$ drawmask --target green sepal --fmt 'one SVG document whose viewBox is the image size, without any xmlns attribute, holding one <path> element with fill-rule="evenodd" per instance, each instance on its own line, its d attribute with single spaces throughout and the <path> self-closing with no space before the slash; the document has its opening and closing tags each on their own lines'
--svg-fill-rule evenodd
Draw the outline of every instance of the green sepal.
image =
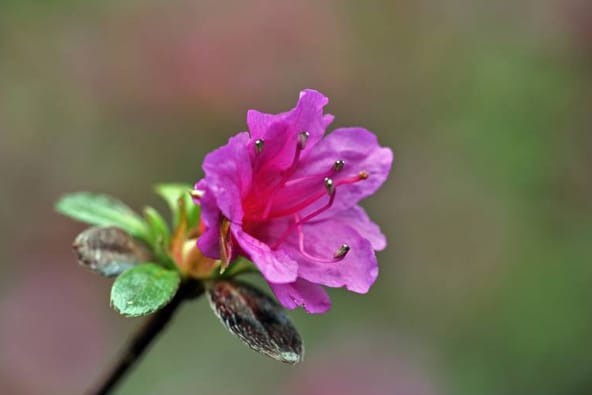
<svg viewBox="0 0 592 395">
<path fill-rule="evenodd" d="M 150 231 L 147 223 L 129 207 L 120 201 L 110 196 L 90 193 L 86 192 L 79 192 L 66 195 L 57 202 L 55 207 L 58 212 L 64 215 L 85 223 L 100 226 L 115 226 L 127 232 L 131 235 L 145 241 L 150 242 Z"/>
<path fill-rule="evenodd" d="M 229 279 L 237 276 L 242 274 L 251 273 L 258 273 L 259 271 L 251 261 L 243 257 L 239 257 L 239 258 L 230 263 L 230 264 L 226 270 L 217 277 L 224 279 Z"/>
<path fill-rule="evenodd" d="M 177 270 L 177 267 L 173 260 L 169 254 L 170 236 L 171 238 L 170 230 L 165 220 L 157 210 L 149 206 L 144 208 L 144 215 L 149 226 L 150 230 L 150 235 L 153 252 L 159 263 L 168 268 Z"/>
<path fill-rule="evenodd" d="M 125 316 L 132 317 L 144 316 L 153 313 L 168 304 L 177 292 L 180 282 L 180 276 L 178 272 L 166 269 L 159 265 L 152 263 L 146 263 L 130 268 L 117 277 L 111 289 L 111 304 L 116 311 Z"/>
<path fill-rule="evenodd" d="M 186 211 L 187 224 L 188 229 L 192 229 L 199 224 L 200 214 L 200 207 L 193 202 L 190 194 L 193 188 L 189 184 L 175 183 L 167 183 L 165 184 L 159 184 L 155 186 L 156 193 L 162 197 L 167 203 L 171 209 L 173 220 L 173 228 L 177 228 L 177 227 L 181 221 L 180 217 L 182 213 L 180 209 L 179 199 L 183 199 Z"/>
</svg>

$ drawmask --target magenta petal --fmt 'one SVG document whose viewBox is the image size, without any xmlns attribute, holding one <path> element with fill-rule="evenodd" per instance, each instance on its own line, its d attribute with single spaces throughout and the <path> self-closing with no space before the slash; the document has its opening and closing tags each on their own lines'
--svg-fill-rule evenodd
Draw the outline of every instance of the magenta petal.
<svg viewBox="0 0 592 395">
<path fill-rule="evenodd" d="M 280 123 L 287 125 L 294 133 L 304 131 L 308 131 L 310 135 L 309 143 L 313 144 L 320 140 L 324 134 L 326 128 L 332 120 L 332 116 L 323 115 L 323 109 L 329 102 L 328 98 L 316 90 L 307 89 L 300 92 L 299 99 L 296 106 L 290 111 L 278 114 L 269 114 L 260 112 L 256 110 L 249 110 L 247 114 L 247 123 L 252 139 L 267 139 L 272 125 Z"/>
<path fill-rule="evenodd" d="M 386 248 L 387 243 L 385 235 L 381 231 L 379 226 L 371 220 L 363 208 L 357 205 L 335 215 L 334 219 L 339 222 L 356 230 L 360 235 L 371 243 L 373 249 L 380 251 Z"/>
<path fill-rule="evenodd" d="M 280 283 L 289 283 L 294 281 L 297 277 L 297 262 L 293 259 L 283 250 L 273 251 L 268 245 L 244 232 L 239 224 L 231 224 L 231 231 L 235 239 L 244 252 L 253 262 L 269 282 Z"/>
<path fill-rule="evenodd" d="M 207 228 L 205 232 L 198 238 L 197 242 L 199 251 L 204 255 L 210 258 L 215 259 L 220 259 L 220 231 L 218 227 L 210 227 L 212 228 Z"/>
<path fill-rule="evenodd" d="M 339 247 L 345 243 L 350 247 L 350 251 L 342 260 L 335 262 L 321 262 L 307 259 L 300 254 L 294 241 L 291 239 L 291 248 L 287 249 L 292 257 L 298 261 L 298 276 L 311 282 L 331 287 L 340 287 L 345 286 L 348 290 L 358 293 L 366 293 L 375 281 L 378 275 L 378 266 L 374 250 L 370 242 L 363 237 L 353 228 L 333 219 L 329 219 L 321 222 L 308 224 L 303 226 L 304 238 L 304 248 L 307 253 L 316 257 L 332 258 Z"/>
<path fill-rule="evenodd" d="M 196 183 L 194 189 L 201 192 L 201 197 L 194 202 L 201 206 L 201 220 L 204 224 L 206 228 L 205 232 L 198 238 L 198 249 L 206 256 L 215 259 L 220 259 L 220 250 L 219 246 L 220 234 L 219 228 L 220 220 L 220 214 L 214 194 L 209 190 L 205 178 Z"/>
<path fill-rule="evenodd" d="M 199 199 L 194 199 L 194 202 L 201 206 L 201 219 L 206 226 L 207 227 L 215 227 L 217 228 L 220 222 L 220 211 L 218 208 L 215 195 L 210 191 L 208 187 L 205 178 L 196 183 L 194 189 L 199 192 L 200 192 L 201 196 Z"/>
<path fill-rule="evenodd" d="M 323 108 L 328 102 L 328 98 L 315 90 L 303 90 L 300 94 L 299 100 L 295 108 L 287 112 L 276 114 L 268 114 L 253 110 L 248 110 L 247 121 L 252 140 L 251 145 L 258 139 L 263 140 L 265 145 L 260 158 L 265 168 L 280 170 L 287 168 L 293 160 L 299 133 L 308 132 L 309 136 L 303 153 L 311 149 L 323 136 L 327 127 L 333 121 L 333 116 L 323 113 Z M 265 172 L 264 168 L 259 170 Z"/>
<path fill-rule="evenodd" d="M 252 172 L 252 168 L 250 162 L 250 157 L 247 148 L 249 137 L 248 133 L 243 132 L 229 139 L 228 144 L 212 152 L 206 156 L 203 165 L 203 169 L 206 175 L 206 182 L 207 188 L 206 193 L 211 193 L 215 198 L 218 207 L 225 217 L 230 219 L 233 222 L 242 220 L 243 212 L 241 200 L 242 196 L 247 193 L 251 186 Z"/>
<path fill-rule="evenodd" d="M 322 286 L 315 284 L 299 278 L 295 282 L 287 284 L 280 284 L 270 283 L 269 285 L 279 301 L 283 306 L 290 310 L 295 308 L 301 306 L 309 313 L 314 314 L 321 314 L 327 312 L 331 306 L 330 299 L 327 293 Z"/>
</svg>

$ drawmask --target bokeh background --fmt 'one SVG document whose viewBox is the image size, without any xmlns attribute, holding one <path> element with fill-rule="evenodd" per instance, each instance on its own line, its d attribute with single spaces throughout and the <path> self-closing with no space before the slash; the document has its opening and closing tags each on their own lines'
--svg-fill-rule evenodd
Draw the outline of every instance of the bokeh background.
<svg viewBox="0 0 592 395">
<path fill-rule="evenodd" d="M 586 0 L 417 1 L 213 0 L 108 0 L 97 2 L 74 0 L 0 0 L 0 394 L 82 394 L 98 378 L 142 320 L 120 318 L 108 305 L 109 281 L 78 268 L 69 245 L 83 226 L 53 213 L 53 203 L 64 193 L 83 190 L 113 194 L 140 210 L 145 203 L 165 209 L 150 187 L 160 181 L 193 182 L 202 176 L 200 164 L 204 154 L 245 128 L 245 114 L 250 107 L 274 113 L 292 108 L 302 87 L 316 88 L 331 97 L 328 111 L 336 115 L 334 126 L 362 125 L 376 132 L 383 144 L 394 148 L 396 161 L 391 177 L 380 192 L 363 204 L 388 235 L 389 248 L 378 255 L 382 273 L 372 291 L 364 297 L 333 289 L 333 310 L 321 317 L 297 311 L 291 314 L 306 341 L 307 355 L 303 364 L 291 368 L 253 353 L 224 331 L 203 300 L 183 307 L 174 323 L 116 393 L 120 394 L 455 395 L 582 395 L 592 393 L 592 179 L 592 3 Z"/>
</svg>

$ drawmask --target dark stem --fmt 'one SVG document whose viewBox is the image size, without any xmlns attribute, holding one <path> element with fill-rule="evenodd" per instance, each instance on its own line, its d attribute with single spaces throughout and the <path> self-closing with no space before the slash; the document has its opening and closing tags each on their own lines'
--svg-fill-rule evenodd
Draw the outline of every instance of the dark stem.
<svg viewBox="0 0 592 395">
<path fill-rule="evenodd" d="M 202 284 L 192 280 L 182 283 L 177 293 L 170 303 L 150 317 L 135 335 L 126 349 L 124 350 L 119 358 L 101 381 L 99 385 L 88 393 L 90 395 L 107 395 L 116 387 L 129 371 L 140 359 L 149 346 L 170 321 L 176 311 L 183 301 L 199 297 L 204 291 Z"/>
</svg>

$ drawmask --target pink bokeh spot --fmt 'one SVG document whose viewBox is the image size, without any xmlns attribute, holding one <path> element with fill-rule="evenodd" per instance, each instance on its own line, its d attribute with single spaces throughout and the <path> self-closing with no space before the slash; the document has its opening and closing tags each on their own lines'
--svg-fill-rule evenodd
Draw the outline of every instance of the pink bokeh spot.
<svg viewBox="0 0 592 395">
<path fill-rule="evenodd" d="M 287 380 L 277 392 L 286 395 L 323 395 L 328 394 L 351 395 L 435 395 L 443 393 L 440 380 L 429 367 L 432 363 L 429 356 L 409 339 L 402 338 L 393 333 L 392 329 L 387 332 L 369 328 L 363 333 L 341 333 L 317 349 Z"/>
<path fill-rule="evenodd" d="M 19 389 L 12 393 L 27 394 L 52 393 L 79 393 L 88 383 L 90 372 L 98 372 L 110 339 L 105 333 L 109 331 L 101 312 L 104 308 L 102 301 L 96 299 L 93 287 L 88 286 L 88 273 L 65 270 L 53 262 L 44 262 L 45 265 L 31 265 L 36 268 L 25 272 L 3 293 L 0 303 L 0 365 L 3 369 L 0 373 L 3 383 L 0 388 L 6 385 Z"/>
<path fill-rule="evenodd" d="M 348 37 L 349 31 L 339 16 L 342 7 L 332 1 L 252 0 L 223 2 L 205 1 L 144 4 L 140 7 L 125 7 L 100 19 L 98 24 L 87 23 L 81 28 L 84 33 L 70 53 L 74 73 L 107 105 L 117 104 L 117 108 L 144 106 L 162 111 L 198 107 L 207 111 L 226 112 L 233 108 L 243 108 L 250 103 L 263 100 L 280 90 L 292 87 L 295 80 L 323 85 L 335 92 L 343 92 L 343 87 L 348 85 L 352 71 L 347 59 Z"/>
</svg>

